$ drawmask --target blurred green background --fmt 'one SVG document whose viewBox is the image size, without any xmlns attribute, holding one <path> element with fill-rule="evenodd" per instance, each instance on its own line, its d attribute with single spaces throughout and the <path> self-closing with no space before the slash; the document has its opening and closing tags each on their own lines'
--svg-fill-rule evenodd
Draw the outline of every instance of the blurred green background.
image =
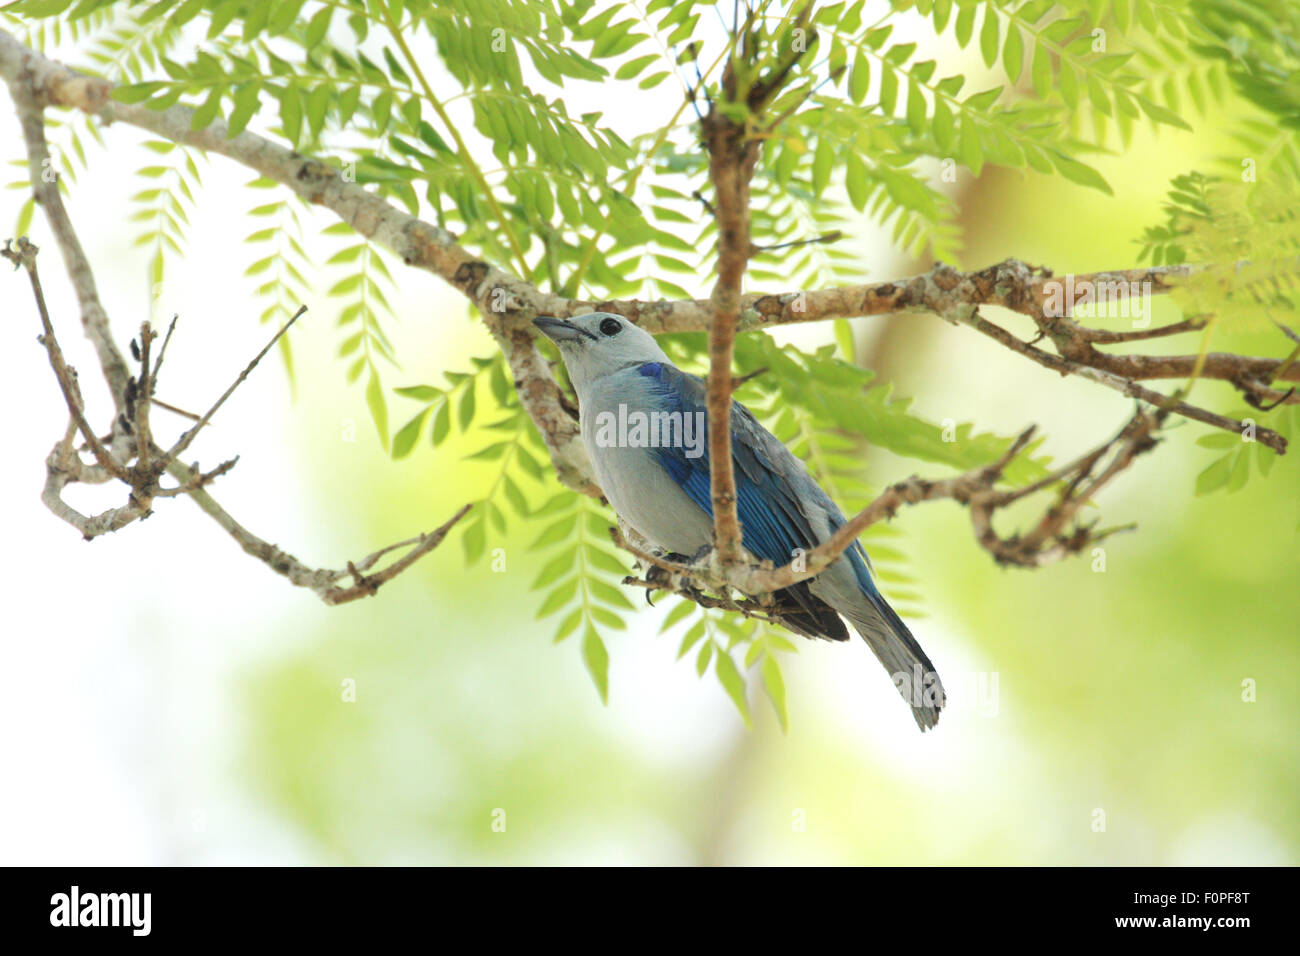
<svg viewBox="0 0 1300 956">
<path fill-rule="evenodd" d="M 298 826 L 320 860 L 344 862 L 541 863 L 545 862 L 1082 864 L 1295 863 L 1300 859 L 1300 733 L 1296 506 L 1300 458 L 1294 454 L 1240 492 L 1193 497 L 1194 478 L 1215 454 L 1193 444 L 1203 428 L 1179 425 L 1104 496 L 1104 523 L 1139 522 L 1139 530 L 1107 540 L 1103 571 L 1087 556 L 1034 572 L 999 569 L 974 543 L 964 511 L 947 502 L 910 510 L 898 517 L 931 617 L 912 623 L 957 698 L 934 734 L 920 736 L 864 646 L 809 645 L 786 664 L 792 727 L 785 735 L 761 700 L 749 731 L 712 677 L 697 681 L 689 661 L 673 664 L 676 639 L 654 634 L 663 609 L 642 614 L 643 627 L 611 636 L 611 702 L 604 708 L 582 669 L 575 641 L 551 646 L 552 623 L 532 620 L 539 598 L 527 590 L 544 559 L 526 551 L 538 528 L 523 527 L 487 546 L 504 548 L 507 571 L 465 566 L 454 540 L 374 601 L 308 615 L 310 638 L 242 682 L 249 725 L 241 760 L 248 785 Z M 1037 421 L 1058 458 L 1079 453 L 1121 427 L 1131 403 L 1087 383 L 1062 380 L 934 318 L 911 316 L 854 323 L 862 358 L 916 398 L 916 411 L 1010 432 Z M 971 266 L 1013 255 L 1066 272 L 1130 264 L 1142 226 L 1156 219 L 1167 179 L 1215 154 L 1212 143 L 1166 133 L 1158 140 L 1139 137 L 1129 157 L 1100 162 L 1117 195 L 1108 199 L 1067 184 L 991 173 L 963 187 Z M 333 456 L 339 416 L 364 417 L 359 395 L 336 389 L 337 367 L 324 355 L 299 361 L 304 388 L 336 405 L 297 407 L 302 427 L 293 451 L 319 480 L 303 491 L 322 512 L 349 501 L 349 540 L 381 541 L 409 534 L 413 515 L 443 516 L 480 493 L 484 468 L 457 461 L 455 445 L 392 464 L 364 433 L 368 454 Z M 491 345 L 469 322 L 431 368 L 460 368 Z M 1278 348 L 1276 333 L 1263 328 L 1216 340 L 1215 347 L 1265 352 Z M 869 476 L 877 485 L 906 476 L 908 465 L 880 454 L 869 460 Z M 1201 384 L 1201 399 L 1232 402 L 1220 385 Z M 880 279 L 917 266 L 898 261 L 871 270 Z M 356 703 L 340 701 L 344 679 L 356 680 Z M 1255 681 L 1256 700 L 1243 702 L 1243 681 Z M 1157 322 L 1170 319 L 1172 305 L 1158 300 Z"/>
<path fill-rule="evenodd" d="M 610 697 L 603 705 L 583 666 L 576 636 L 554 646 L 555 621 L 534 619 L 543 597 L 529 588 L 549 556 L 528 550 L 541 526 L 518 523 L 487 541 L 505 560 L 465 563 L 459 533 L 373 599 L 330 610 L 244 556 L 187 502 L 164 503 L 151 521 L 89 547 L 37 506 L 44 457 L 65 423 L 36 346 L 26 289 L 6 279 L 4 345 L 22 360 L 6 390 L 28 408 L 0 492 L 29 506 L 15 521 L 21 548 L 0 549 L 8 605 L 3 670 L 19 677 L 0 703 L 0 757 L 17 782 L 0 800 L 0 862 L 272 862 L 380 864 L 1162 864 L 1300 864 L 1300 542 L 1297 532 L 1300 449 L 1239 491 L 1194 497 L 1195 477 L 1220 454 L 1194 444 L 1206 428 L 1180 422 L 1100 499 L 1103 523 L 1140 525 L 1105 542 L 1105 551 L 1032 572 L 999 569 L 974 541 L 965 510 L 942 501 L 905 511 L 894 521 L 929 616 L 909 622 L 952 690 L 937 731 L 922 736 L 865 644 L 803 643 L 784 663 L 791 726 L 783 733 L 753 680 L 750 730 L 714 678 L 675 658 L 680 635 L 656 633 L 672 599 L 637 614 L 627 632 L 608 632 Z M 233 399 L 199 451 L 206 465 L 238 452 L 245 457 L 213 492 L 255 532 L 327 567 L 436 526 L 495 480 L 493 464 L 463 459 L 490 438 L 481 426 L 395 463 L 378 443 L 360 387 L 346 387 L 328 288 L 344 271 L 316 275 L 309 316 L 294 332 L 296 385 L 269 363 Z M 267 200 L 268 192 L 242 190 L 247 171 L 208 164 L 192 242 L 161 295 L 145 281 L 147 253 L 123 241 L 141 136 L 119 127 L 69 199 L 123 341 L 141 319 L 183 315 L 163 396 L 179 406 L 204 408 L 264 341 L 240 243 L 253 224 L 238 213 Z M 991 169 L 953 186 L 968 241 L 961 266 L 978 267 L 1012 256 L 1065 273 L 1136 265 L 1142 228 L 1157 221 L 1171 176 L 1221 160 L 1231 143 L 1211 116 L 1197 134 L 1140 130 L 1126 154 L 1095 158 L 1115 194 Z M 1035 422 L 1060 460 L 1096 446 L 1128 420 L 1133 404 L 1110 391 L 1036 368 L 975 334 L 926 315 L 854 321 L 859 360 L 914 399 L 917 414 L 1009 435 Z M 461 299 L 426 275 L 395 267 L 399 384 L 434 382 L 494 348 Z M 46 260 L 56 325 L 83 370 L 91 364 L 53 254 Z M 888 279 L 924 270 L 879 239 L 855 245 L 866 277 Z M 1216 336 L 1215 348 L 1282 355 L 1281 336 L 1266 324 Z M 877 487 L 924 469 L 884 453 L 864 452 L 867 477 Z M 1225 412 L 1240 405 L 1225 385 L 1198 383 L 1194 398 Z M 832 340 L 829 325 L 777 333 L 804 345 Z M 24 193 L 0 196 L 0 219 L 13 220 Z M 558 491 L 551 482 L 527 489 L 535 506 Z M 1157 299 L 1155 322 L 1176 319 L 1171 302 Z M 324 214 L 306 224 L 309 238 L 332 220 Z M 1192 353 L 1198 337 L 1162 343 Z M 395 428 L 418 409 L 392 407 Z M 33 238 L 54 249 L 38 221 Z"/>
</svg>

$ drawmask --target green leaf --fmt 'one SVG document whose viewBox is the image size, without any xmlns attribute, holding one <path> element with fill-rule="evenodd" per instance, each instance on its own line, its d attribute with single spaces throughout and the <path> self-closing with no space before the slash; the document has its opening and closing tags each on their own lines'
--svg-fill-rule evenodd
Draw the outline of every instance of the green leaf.
<svg viewBox="0 0 1300 956">
<path fill-rule="evenodd" d="M 555 643 L 561 642 L 573 633 L 581 623 L 583 611 L 582 607 L 577 607 L 564 617 L 557 628 L 553 641 Z"/>
<path fill-rule="evenodd" d="M 1279 457 L 1274 451 L 1260 441 L 1255 444 L 1256 452 L 1256 462 L 1261 477 L 1267 477 Z"/>
<path fill-rule="evenodd" d="M 849 78 L 848 91 L 853 104 L 861 104 L 867 95 L 870 83 L 870 70 L 869 61 L 859 50 L 855 56 L 854 63 Z"/>
<path fill-rule="evenodd" d="M 924 133 L 927 123 L 927 115 L 926 102 L 919 86 L 915 83 L 909 81 L 906 114 L 908 123 L 915 134 L 920 135 Z"/>
<path fill-rule="evenodd" d="M 677 655 L 677 659 L 684 657 L 699 640 L 704 637 L 707 631 L 707 625 L 705 619 L 701 618 L 687 630 L 682 639 Z M 701 666 L 697 660 L 698 673 L 702 674 L 707 665 L 707 661 Z"/>
<path fill-rule="evenodd" d="M 1202 471 L 1196 478 L 1195 493 L 1198 496 L 1206 495 L 1226 485 L 1232 473 L 1232 460 L 1233 456 L 1229 454 L 1222 457 Z"/>
<path fill-rule="evenodd" d="M 615 73 L 615 80 L 627 80 L 637 76 L 649 65 L 659 59 L 659 54 L 649 54 L 632 60 L 622 65 Z"/>
<path fill-rule="evenodd" d="M 443 395 L 442 390 L 436 387 L 427 385 L 417 385 L 393 388 L 394 393 L 403 397 L 414 399 L 418 401 L 431 402 Z"/>
<path fill-rule="evenodd" d="M 480 559 L 486 548 L 486 524 L 480 511 L 480 516 L 467 525 L 462 538 L 462 542 L 466 558 L 466 563 L 472 565 Z"/>
<path fill-rule="evenodd" d="M 450 405 L 449 401 L 443 401 L 439 406 L 435 415 L 431 437 L 432 442 L 435 447 L 441 444 L 449 434 L 451 429 L 450 410 Z"/>
<path fill-rule="evenodd" d="M 191 129 L 196 131 L 206 128 L 216 117 L 221 104 L 221 89 L 219 87 L 213 89 L 203 103 L 193 113 L 191 117 Z"/>
<path fill-rule="evenodd" d="M 319 83 L 306 95 L 305 106 L 306 115 L 313 137 L 319 137 L 324 127 L 331 94 L 329 84 Z"/>
<path fill-rule="evenodd" d="M 431 408 L 425 408 L 408 422 L 397 434 L 393 439 L 392 454 L 393 459 L 401 459 L 409 455 L 415 444 L 426 420 L 431 412 Z"/>
<path fill-rule="evenodd" d="M 579 581 L 576 576 L 570 578 L 551 591 L 535 614 L 536 619 L 542 619 L 549 616 L 569 604 L 576 597 Z"/>
<path fill-rule="evenodd" d="M 747 725 L 751 723 L 746 696 L 744 679 L 729 654 L 719 652 L 716 654 L 715 671 L 721 684 L 741 714 Z"/>
<path fill-rule="evenodd" d="M 952 114 L 946 102 L 940 97 L 935 96 L 933 106 L 932 131 L 936 144 L 942 152 L 947 153 L 951 152 L 956 140 L 956 132 Z"/>
<path fill-rule="evenodd" d="M 302 126 L 303 106 L 301 91 L 296 85 L 291 84 L 282 92 L 280 116 L 285 136 L 292 145 L 296 146 L 300 143 Z"/>
<path fill-rule="evenodd" d="M 868 171 L 865 162 L 855 153 L 849 153 L 846 162 L 846 185 L 850 201 L 856 210 L 861 211 L 865 208 L 869 196 Z"/>
<path fill-rule="evenodd" d="M 178 27 L 183 25 L 193 19 L 204 7 L 206 0 L 186 0 L 171 16 L 169 25 Z"/>
<path fill-rule="evenodd" d="M 998 58 L 999 36 L 999 23 L 995 5 L 989 4 L 985 9 L 985 16 L 980 35 L 980 43 L 981 53 L 986 66 L 993 67 Z"/>
<path fill-rule="evenodd" d="M 1074 67 L 1069 65 L 1062 65 L 1059 71 L 1058 82 L 1060 92 L 1065 103 L 1072 110 L 1077 109 L 1079 102 L 1078 77 Z"/>
<path fill-rule="evenodd" d="M 22 206 L 15 227 L 15 234 L 21 236 L 28 232 L 32 223 L 34 214 L 35 203 L 33 198 L 29 198 Z"/>
<path fill-rule="evenodd" d="M 1239 435 L 1219 431 L 1199 437 L 1195 442 L 1198 446 L 1216 450 L 1223 450 L 1237 447 L 1242 443 Z"/>
<path fill-rule="evenodd" d="M 1227 487 L 1228 493 L 1234 493 L 1242 489 L 1249 479 L 1251 458 L 1248 445 L 1235 453 L 1231 473 Z"/>
<path fill-rule="evenodd" d="M 973 26 L 977 8 L 975 4 L 960 7 L 955 24 L 955 35 L 959 45 L 963 48 L 967 46 L 973 33 Z"/>
<path fill-rule="evenodd" d="M 476 392 L 472 384 L 466 389 L 458 407 L 457 423 L 462 432 L 468 429 L 473 420 L 476 408 Z"/>
<path fill-rule="evenodd" d="M 819 196 L 823 193 L 830 180 L 834 166 L 835 149 L 833 144 L 827 137 L 823 136 L 818 138 L 814 154 L 812 170 L 812 187 L 815 194 Z"/>
<path fill-rule="evenodd" d="M 130 104 L 139 103 L 149 99 L 153 94 L 166 87 L 167 84 L 160 82 L 146 82 L 134 84 L 125 84 L 114 87 L 110 94 L 111 98 L 119 102 Z"/>
<path fill-rule="evenodd" d="M 783 732 L 788 732 L 788 717 L 786 699 L 786 691 L 779 663 L 773 655 L 769 654 L 764 657 L 761 667 L 761 675 L 764 688 L 771 702 Z"/>
<path fill-rule="evenodd" d="M 1112 106 L 1104 86 L 1096 76 L 1089 74 L 1086 81 L 1086 86 L 1089 99 L 1094 108 L 1106 116 L 1112 115 Z"/>
<path fill-rule="evenodd" d="M 1003 66 L 1012 84 L 1017 83 L 1022 72 L 1024 57 L 1023 39 L 1019 29 L 1014 23 L 1008 23 L 1006 37 L 1002 52 Z"/>
<path fill-rule="evenodd" d="M 384 448 L 388 450 L 388 417 L 386 401 L 380 379 L 372 370 L 367 385 L 365 394 L 366 402 Z"/>
<path fill-rule="evenodd" d="M 603 704 L 608 704 L 608 667 L 609 659 L 607 649 L 593 626 L 589 624 L 585 631 L 582 646 L 583 661 L 600 695 Z"/>
<path fill-rule="evenodd" d="M 1099 172 L 1086 164 L 1072 158 L 1060 150 L 1054 149 L 1049 152 L 1051 161 L 1058 171 L 1071 181 L 1091 188 L 1095 188 L 1109 195 L 1113 195 L 1113 190 Z"/>
<path fill-rule="evenodd" d="M 669 611 L 659 629 L 659 633 L 663 634 L 690 616 L 697 606 L 692 602 L 682 599 Z"/>
<path fill-rule="evenodd" d="M 1041 99 L 1046 99 L 1051 91 L 1053 83 L 1053 72 L 1050 52 L 1041 45 L 1035 45 L 1031 71 L 1032 85 L 1037 96 Z"/>
<path fill-rule="evenodd" d="M 702 676 L 707 670 L 708 666 L 712 659 L 714 647 L 713 642 L 705 642 L 701 647 L 696 659 L 696 670 L 698 676 Z M 700 622 L 701 632 L 705 626 L 703 621 Z"/>
<path fill-rule="evenodd" d="M 309 50 L 321 42 L 325 37 L 329 27 L 334 8 L 333 6 L 324 6 L 314 14 L 309 22 L 305 32 L 304 45 Z"/>
<path fill-rule="evenodd" d="M 881 111 L 886 115 L 891 115 L 895 112 L 898 90 L 898 77 L 894 70 L 887 67 L 882 67 L 879 98 Z"/>
<path fill-rule="evenodd" d="M 578 517 L 576 514 L 572 514 L 549 526 L 530 546 L 529 550 L 539 550 L 555 544 L 569 537 L 576 525 Z"/>
<path fill-rule="evenodd" d="M 237 87 L 234 96 L 234 105 L 227 122 L 227 138 L 233 138 L 243 131 L 260 106 L 260 85 L 256 83 L 247 83 Z"/>
</svg>

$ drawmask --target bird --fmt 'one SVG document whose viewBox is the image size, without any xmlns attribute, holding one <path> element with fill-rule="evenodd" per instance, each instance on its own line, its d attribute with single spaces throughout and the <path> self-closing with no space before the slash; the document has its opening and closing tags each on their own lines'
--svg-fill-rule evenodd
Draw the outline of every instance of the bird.
<svg viewBox="0 0 1300 956">
<path fill-rule="evenodd" d="M 597 311 L 568 318 L 538 315 L 532 324 L 556 345 L 577 398 L 580 430 L 597 482 L 619 519 L 663 554 L 679 557 L 703 555 L 713 544 L 713 519 L 707 433 L 707 388 L 705 380 L 676 368 L 653 336 L 623 316 Z M 773 618 L 802 636 L 845 642 L 850 636 L 840 616 L 848 620 L 887 670 L 922 731 L 935 727 L 946 696 L 934 666 L 906 625 L 878 591 L 865 549 L 856 541 L 837 560 L 815 576 L 773 594 Z M 753 557 L 781 568 L 829 538 L 847 519 L 802 463 L 741 402 L 731 404 L 731 444 L 743 548 Z"/>
</svg>

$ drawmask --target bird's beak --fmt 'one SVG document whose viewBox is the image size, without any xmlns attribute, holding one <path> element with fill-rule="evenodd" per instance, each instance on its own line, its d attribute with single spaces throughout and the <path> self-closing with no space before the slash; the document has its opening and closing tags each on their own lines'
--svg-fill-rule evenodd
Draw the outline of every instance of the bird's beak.
<svg viewBox="0 0 1300 956">
<path fill-rule="evenodd" d="M 571 322 L 548 316 L 538 316 L 533 320 L 533 324 L 550 339 L 558 344 L 577 341 L 587 338 L 596 339 L 594 335 Z"/>
</svg>

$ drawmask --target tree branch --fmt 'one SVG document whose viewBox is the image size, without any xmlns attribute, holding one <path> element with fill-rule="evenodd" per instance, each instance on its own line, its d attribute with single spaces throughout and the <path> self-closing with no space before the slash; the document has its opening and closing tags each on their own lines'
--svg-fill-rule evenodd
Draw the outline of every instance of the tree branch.
<svg viewBox="0 0 1300 956">
<path fill-rule="evenodd" d="M 1116 436 L 1068 466 L 1024 489 L 1000 490 L 996 487 L 1009 464 L 1026 448 L 1036 429 L 1026 429 L 995 463 L 949 479 L 933 480 L 913 476 L 888 488 L 826 540 L 798 560 L 777 569 L 768 564 L 719 568 L 715 562 L 680 563 L 631 546 L 617 533 L 614 541 L 662 573 L 642 586 L 658 585 L 689 597 L 695 592 L 710 591 L 727 598 L 732 590 L 755 597 L 762 607 L 762 597 L 818 575 L 839 558 L 869 526 L 893 517 L 901 506 L 936 500 L 952 500 L 968 507 L 977 542 L 1001 564 L 1028 568 L 1041 567 L 1092 546 L 1124 528 L 1098 530 L 1076 522 L 1078 511 L 1142 454 L 1156 447 L 1155 435 L 1170 411 L 1138 412 Z M 1014 502 L 1057 485 L 1058 495 L 1027 534 L 999 537 L 993 526 L 993 514 Z M 1109 454 L 1111 462 L 1094 478 L 1093 471 Z"/>
<path fill-rule="evenodd" d="M 112 84 L 77 73 L 19 44 L 0 29 L 0 75 L 9 86 L 23 123 L 35 194 L 56 236 L 81 306 L 83 327 L 94 345 L 116 408 L 111 436 L 100 442 L 88 424 L 72 370 L 63 363 L 42 301 L 47 350 L 69 407 L 70 423 L 49 457 L 44 502 L 91 538 L 146 516 L 153 496 L 188 494 L 247 551 L 299 586 L 309 587 L 331 604 L 367 595 L 440 542 L 468 505 L 437 530 L 397 546 L 411 549 L 381 573 L 365 574 L 389 548 L 341 571 L 314 570 L 243 528 L 211 498 L 204 486 L 233 466 L 230 461 L 206 473 L 177 461 L 212 411 L 165 453 L 154 446 L 147 422 L 165 342 L 151 374 L 147 363 L 152 331 L 142 333 L 144 367 L 136 380 L 112 338 L 90 269 L 60 198 L 45 142 L 41 111 L 50 104 L 79 109 L 110 122 L 125 122 L 173 142 L 223 155 L 289 188 L 306 201 L 327 207 L 369 240 L 451 285 L 476 306 L 509 363 L 521 401 L 541 434 L 562 483 L 599 497 L 574 414 L 536 347 L 530 320 L 540 313 L 568 317 L 599 309 L 623 315 L 652 333 L 709 330 L 709 416 L 716 550 L 705 568 L 653 559 L 655 567 L 702 581 L 742 612 L 763 613 L 731 598 L 728 589 L 758 595 L 812 576 L 839 557 L 863 529 L 907 504 L 946 498 L 968 505 L 977 539 L 1001 563 L 1033 567 L 1077 551 L 1107 534 L 1075 522 L 1080 507 L 1156 442 L 1155 433 L 1170 413 L 1234 431 L 1241 424 L 1138 384 L 1145 380 L 1189 378 L 1199 356 L 1111 354 L 1095 347 L 1175 336 L 1204 327 L 1202 315 L 1159 328 L 1116 332 L 1081 326 L 1072 317 L 1082 295 L 1061 295 L 1061 280 L 1016 260 L 966 273 L 941 264 L 912 279 L 779 294 L 742 294 L 748 259 L 757 252 L 749 236 L 749 183 L 762 146 L 742 117 L 760 113 L 789 78 L 795 61 L 784 56 L 763 79 L 739 77 L 734 55 L 724 78 L 725 101 L 712 103 L 702 122 L 719 232 L 718 279 L 710 298 L 669 301 L 592 301 L 553 295 L 473 255 L 448 231 L 403 212 L 324 162 L 305 157 L 246 130 L 231 138 L 221 120 L 195 131 L 192 111 L 179 105 L 158 111 L 111 100 Z M 771 326 L 896 312 L 926 312 L 971 328 L 1045 368 L 1088 379 L 1149 404 L 1114 439 L 1028 489 L 996 490 L 1004 468 L 1027 445 L 1031 432 L 1024 433 L 1000 461 L 962 476 L 936 481 L 912 478 L 894 485 L 808 556 L 803 570 L 765 568 L 749 563 L 742 550 L 729 445 L 734 335 Z M 1253 402 L 1300 402 L 1295 390 L 1281 392 L 1272 383 L 1300 382 L 1300 366 L 1290 360 L 1210 353 L 1199 376 L 1229 382 Z M 1166 294 L 1195 267 L 1177 266 L 1067 276 L 1066 288 L 1105 285 L 1122 298 L 1133 290 Z M 87 519 L 63 504 L 60 491 L 71 481 L 101 482 L 125 480 L 133 490 L 127 506 Z M 1057 500 L 1024 537 L 999 538 L 991 525 L 995 510 L 1059 484 Z M 979 313 L 985 305 L 1003 307 L 1032 318 L 1040 335 L 1028 343 Z M 1276 432 L 1258 427 L 1257 438 L 1281 454 L 1286 443 Z M 97 461 L 85 463 L 72 444 L 81 433 Z M 156 483 L 164 469 L 180 484 L 164 489 Z M 1037 347 L 1038 338 L 1048 338 L 1056 353 Z"/>
<path fill-rule="evenodd" d="M 752 130 L 767 105 L 777 95 L 807 47 L 787 49 L 765 78 L 759 76 L 758 52 L 749 41 L 750 24 L 755 13 L 751 10 L 744 26 L 738 24 L 729 44 L 732 52 L 722 77 L 723 97 L 713 102 L 701 122 L 702 140 L 709 156 L 708 173 L 714 192 L 713 214 L 718 228 L 718 276 L 709 302 L 708 351 L 710 361 L 707 388 L 711 497 L 716 561 L 726 569 L 744 564 L 731 443 L 731 405 L 735 383 L 732 372 L 735 338 L 741 315 L 741 291 L 750 258 L 758 252 L 750 238 L 750 185 L 763 142 Z M 798 14 L 796 25 L 806 26 L 811 6 L 805 6 Z"/>
<path fill-rule="evenodd" d="M 42 108 L 34 90 L 23 86 L 21 71 L 10 80 L 27 144 L 34 191 L 63 251 L 68 272 L 82 306 L 83 326 L 95 347 L 116 404 L 111 432 L 116 438 L 106 445 L 89 425 L 75 371 L 64 360 L 44 296 L 37 265 L 38 248 L 25 237 L 6 243 L 0 255 L 27 271 L 42 326 L 42 342 L 69 410 L 69 425 L 47 459 L 47 476 L 41 499 L 56 516 L 78 529 L 88 541 L 150 516 L 154 497 L 190 496 L 249 552 L 297 585 L 311 588 L 328 604 L 338 604 L 375 594 L 380 587 L 440 544 L 450 529 L 471 509 L 467 504 L 435 531 L 382 550 L 341 571 L 314 570 L 243 528 L 206 492 L 205 486 L 231 469 L 238 459 L 228 460 L 207 473 L 176 460 L 304 310 L 300 309 L 273 337 L 204 416 L 165 453 L 153 443 L 149 417 L 152 393 L 175 325 L 174 319 L 156 359 L 151 355 L 155 334 L 147 322 L 142 326 L 138 349 L 132 349 L 141 366 L 138 378 L 126 371 L 126 362 L 111 335 L 108 318 L 100 302 L 92 273 L 65 207 L 48 160 Z M 62 500 L 66 485 L 78 482 L 101 484 L 116 479 L 129 487 L 127 504 L 90 517 L 82 514 Z M 363 574 L 386 553 L 409 546 L 408 553 L 373 575 Z M 80 433 L 97 461 L 88 466 L 72 443 Z M 165 470 L 180 482 L 172 488 L 160 487 L 159 480 Z M 355 583 L 346 586 L 336 583 L 349 575 Z"/>
<path fill-rule="evenodd" d="M 715 215 L 718 227 L 718 276 L 710 302 L 712 314 L 708 337 L 709 370 L 707 388 L 711 497 L 714 526 L 714 547 L 719 561 L 728 567 L 742 561 L 742 531 L 737 513 L 736 490 L 731 447 L 732 364 L 741 288 L 750 253 L 749 184 L 760 147 L 757 142 L 746 138 L 744 125 L 735 121 L 715 102 L 701 124 L 709 157 L 709 176 L 715 191 Z M 729 64 L 723 77 L 733 75 L 733 64 Z M 734 102 L 724 106 L 734 109 Z"/>
<path fill-rule="evenodd" d="M 662 301 L 572 299 L 551 294 L 472 255 L 445 230 L 403 212 L 324 163 L 300 155 L 248 131 L 229 139 L 220 119 L 201 130 L 192 130 L 192 110 L 177 105 L 160 111 L 111 101 L 111 83 L 77 73 L 27 48 L 0 29 L 0 76 L 21 90 L 29 86 L 38 103 L 66 106 L 139 127 L 169 140 L 223 155 L 287 186 L 307 201 L 328 207 L 360 233 L 412 265 L 438 276 L 475 303 L 497 342 L 511 341 L 507 354 L 516 380 L 529 382 L 520 398 L 545 440 L 561 482 L 590 495 L 595 491 L 575 427 L 564 424 L 565 401 L 549 375 L 535 377 L 546 364 L 529 353 L 534 334 L 528 323 L 538 314 L 568 317 L 598 309 L 623 315 L 652 333 L 705 330 L 711 326 L 716 310 L 714 298 Z M 939 263 L 928 273 L 903 280 L 773 294 L 739 295 L 736 333 L 777 325 L 913 311 L 931 312 L 956 323 L 973 325 L 973 306 L 998 305 L 1040 319 L 1050 293 L 1063 281 L 1014 259 L 966 274 Z M 1196 355 L 1160 356 L 1115 355 L 1074 347 L 1070 365 L 1058 365 L 1055 370 L 1079 375 L 1144 400 L 1159 393 L 1132 387 L 1133 381 L 1191 377 Z M 1279 360 L 1211 352 L 1199 377 L 1230 382 L 1251 400 L 1275 400 L 1284 393 L 1261 392 L 1271 381 L 1300 382 L 1300 364 L 1287 367 Z M 1146 289 L 1153 295 L 1167 293 L 1196 267 L 1168 266 L 1093 273 L 1072 277 L 1077 300 L 1085 288 Z M 1079 345 L 1104 344 L 1113 333 L 1076 326 Z M 1074 334 L 1066 323 L 1076 302 L 1065 303 L 1056 331 L 1062 341 Z M 1187 416 L 1221 428 L 1228 419 L 1205 412 Z M 1183 331 L 1180 323 L 1139 337 L 1154 338 Z M 1280 452 L 1285 445 L 1270 431 L 1265 442 Z M 115 375 L 125 387 L 125 365 Z M 1300 402 L 1294 393 L 1283 401 Z M 1088 375 L 1088 368 L 1108 375 Z M 1190 405 L 1174 408 L 1183 415 Z"/>
</svg>

